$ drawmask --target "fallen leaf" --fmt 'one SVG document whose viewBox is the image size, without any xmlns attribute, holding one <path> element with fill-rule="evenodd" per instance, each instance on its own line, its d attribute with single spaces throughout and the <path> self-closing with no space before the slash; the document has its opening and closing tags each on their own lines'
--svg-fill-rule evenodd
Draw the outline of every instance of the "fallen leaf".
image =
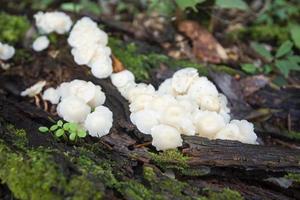
<svg viewBox="0 0 300 200">
<path fill-rule="evenodd" d="M 196 58 L 197 58 L 203 61 L 213 63 L 219 63 L 223 60 L 229 59 L 225 50 L 209 31 L 202 27 L 196 22 L 194 21 L 187 20 L 179 23 L 178 28 L 178 30 L 184 33 L 192 42 L 193 48 L 193 52 Z"/>
<path fill-rule="evenodd" d="M 246 77 L 246 78 L 240 80 L 240 83 L 242 90 L 244 96 L 249 96 L 255 92 L 266 86 L 269 82 L 269 78 L 263 75 L 257 75 L 255 76 Z"/>
<path fill-rule="evenodd" d="M 113 71 L 115 73 L 116 73 L 124 70 L 125 68 L 121 61 L 119 59 L 113 55 L 112 56 Z"/>
</svg>

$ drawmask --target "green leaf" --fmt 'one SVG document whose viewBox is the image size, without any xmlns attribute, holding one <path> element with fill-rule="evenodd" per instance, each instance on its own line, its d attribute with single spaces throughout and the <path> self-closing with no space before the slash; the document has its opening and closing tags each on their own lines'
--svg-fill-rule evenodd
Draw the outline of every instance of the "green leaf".
<svg viewBox="0 0 300 200">
<path fill-rule="evenodd" d="M 42 126 L 43 127 L 39 127 L 38 130 L 43 133 L 45 133 L 49 131 L 50 130 L 46 127 Z"/>
<path fill-rule="evenodd" d="M 55 131 L 58 127 L 58 125 L 54 124 L 56 125 L 52 125 L 50 128 L 51 131 Z"/>
<path fill-rule="evenodd" d="M 70 123 L 66 123 L 63 125 L 63 129 L 66 131 L 68 131 L 70 128 Z"/>
<path fill-rule="evenodd" d="M 300 64 L 300 56 L 289 56 L 286 58 L 292 62 Z"/>
<path fill-rule="evenodd" d="M 82 130 L 79 130 L 77 134 L 78 136 L 78 137 L 82 138 L 86 137 L 87 134 L 86 131 Z"/>
<path fill-rule="evenodd" d="M 284 76 L 286 78 L 288 77 L 290 69 L 290 66 L 291 62 L 287 60 L 276 60 L 275 65 L 280 71 Z"/>
<path fill-rule="evenodd" d="M 60 137 L 64 135 L 64 130 L 62 129 L 58 129 L 55 133 L 56 137 Z"/>
<path fill-rule="evenodd" d="M 78 128 L 78 125 L 75 123 L 70 123 L 69 126 L 69 130 L 73 132 L 75 131 L 75 133 Z"/>
<path fill-rule="evenodd" d="M 285 85 L 287 85 L 287 81 L 285 79 L 282 75 L 280 75 L 276 77 L 272 82 L 278 86 L 281 87 Z"/>
<path fill-rule="evenodd" d="M 61 4 L 61 9 L 65 11 L 74 12 L 79 12 L 83 7 L 83 6 L 77 3 L 68 2 L 66 3 Z"/>
<path fill-rule="evenodd" d="M 293 25 L 295 26 L 291 26 L 290 31 L 291 37 L 294 42 L 295 46 L 299 49 L 300 49 L 300 26 L 298 25 Z"/>
<path fill-rule="evenodd" d="M 190 7 L 191 8 L 194 10 L 196 10 L 196 6 L 197 4 L 205 2 L 207 0 L 175 0 L 176 3 L 181 10 L 184 10 Z"/>
<path fill-rule="evenodd" d="M 289 53 L 290 52 L 291 52 L 293 45 L 294 44 L 290 41 L 288 40 L 284 42 L 278 49 L 275 56 L 277 57 L 275 58 L 279 58 Z"/>
<path fill-rule="evenodd" d="M 264 65 L 263 70 L 263 72 L 266 74 L 270 74 L 268 73 L 272 72 L 273 69 L 271 65 Z"/>
<path fill-rule="evenodd" d="M 264 45 L 254 42 L 253 43 L 252 41 L 251 46 L 257 53 L 263 57 L 268 61 L 270 61 L 274 58 L 273 57 L 270 52 L 266 49 Z"/>
<path fill-rule="evenodd" d="M 215 5 L 220 8 L 227 9 L 235 9 L 246 10 L 248 9 L 248 5 L 244 2 L 246 1 L 240 0 L 216 0 Z"/>
<path fill-rule="evenodd" d="M 77 133 L 73 132 L 69 135 L 69 139 L 72 141 L 74 141 L 76 138 L 76 134 Z"/>
<path fill-rule="evenodd" d="M 257 71 L 257 67 L 253 64 L 242 64 L 242 70 L 246 72 L 247 73 L 251 74 L 255 74 Z"/>
<path fill-rule="evenodd" d="M 63 126 L 63 121 L 61 120 L 60 119 L 57 123 L 58 126 L 61 127 Z"/>
</svg>

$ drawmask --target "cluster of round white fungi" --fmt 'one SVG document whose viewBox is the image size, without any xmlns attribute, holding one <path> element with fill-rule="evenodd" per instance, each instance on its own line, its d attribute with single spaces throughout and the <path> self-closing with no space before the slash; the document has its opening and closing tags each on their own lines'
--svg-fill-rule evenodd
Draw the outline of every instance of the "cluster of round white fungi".
<svg viewBox="0 0 300 200">
<path fill-rule="evenodd" d="M 34 15 L 36 26 L 37 27 L 40 34 L 49 34 L 53 32 L 57 33 L 58 34 L 63 34 L 69 32 L 70 29 L 72 25 L 72 21 L 70 17 L 64 13 L 62 12 L 55 11 L 53 12 L 39 12 Z M 37 37 L 36 39 L 33 43 L 32 47 L 35 51 L 39 52 L 45 49 L 49 46 L 49 39 L 44 35 Z"/>
<path fill-rule="evenodd" d="M 86 65 L 91 68 L 92 74 L 98 78 L 105 78 L 110 76 L 113 84 L 118 89 L 122 96 L 129 101 L 131 114 L 130 119 L 143 134 L 151 134 L 153 139 L 152 144 L 158 150 L 165 150 L 182 146 L 182 140 L 181 135 L 196 135 L 212 139 L 237 140 L 244 143 L 257 144 L 257 137 L 255 133 L 253 124 L 245 120 L 231 120 L 226 97 L 218 91 L 214 84 L 205 77 L 200 77 L 196 69 L 192 68 L 186 68 L 178 71 L 170 78 L 164 81 L 157 90 L 150 84 L 140 83 L 135 83 L 135 77 L 128 69 L 117 73 L 112 73 L 111 49 L 107 46 L 108 40 L 107 34 L 99 28 L 96 23 L 86 16 L 76 22 L 68 38 L 68 43 L 72 48 L 71 52 L 77 65 Z M 105 96 L 100 87 L 90 82 L 78 80 L 63 83 L 57 88 L 48 88 L 43 95 L 43 99 L 48 100 L 53 104 L 57 104 L 57 114 L 66 121 L 78 123 L 88 131 L 90 135 L 100 137 L 108 133 L 112 126 L 113 117 L 111 111 L 102 105 L 105 100 Z M 36 24 L 40 31 L 47 34 L 53 32 L 61 34 L 69 31 L 72 25 L 71 19 L 63 13 L 58 12 L 46 13 L 35 14 Z M 33 96 L 40 92 L 45 85 L 45 82 L 40 82 L 22 92 L 23 96 Z M 38 38 L 35 45 L 37 49 L 43 49 L 47 42 L 47 38 Z M 1 44 L 0 42 L 0 57 L 1 55 Z"/>
<path fill-rule="evenodd" d="M 133 75 L 130 71 L 126 70 L 111 75 L 112 82 L 118 89 L 123 96 L 130 102 L 131 120 L 142 133 L 151 135 L 153 139 L 152 144 L 159 150 L 164 150 L 181 146 L 182 142 L 181 134 L 190 136 L 195 135 L 212 139 L 238 140 L 244 143 L 257 144 L 256 140 L 257 138 L 252 124 L 245 120 L 230 120 L 230 110 L 227 106 L 227 101 L 226 97 L 218 92 L 214 84 L 205 77 L 199 77 L 197 70 L 193 68 L 186 68 L 178 71 L 174 74 L 172 78 L 166 80 L 160 85 L 158 90 L 156 91 L 153 86 L 142 83 L 137 84 Z"/>
<path fill-rule="evenodd" d="M 49 101 L 53 104 L 57 104 L 57 111 L 58 115 L 68 122 L 73 122 L 78 124 L 89 132 L 90 135 L 98 137 L 108 134 L 112 126 L 113 118 L 113 114 L 107 107 L 103 106 L 106 98 L 100 86 L 95 85 L 91 82 L 87 82 L 82 80 L 77 80 L 77 79 L 70 82 L 64 82 L 57 88 L 49 88 L 43 92 L 43 99 Z"/>
</svg>

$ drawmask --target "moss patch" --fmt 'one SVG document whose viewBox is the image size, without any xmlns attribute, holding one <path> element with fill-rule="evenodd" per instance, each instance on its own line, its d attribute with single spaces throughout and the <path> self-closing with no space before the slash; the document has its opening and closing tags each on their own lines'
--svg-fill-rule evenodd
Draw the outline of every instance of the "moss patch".
<svg viewBox="0 0 300 200">
<path fill-rule="evenodd" d="M 284 177 L 291 180 L 296 183 L 300 184 L 300 174 L 298 173 L 289 173 Z"/>
<path fill-rule="evenodd" d="M 27 18 L 23 16 L 20 16 L 10 15 L 6 13 L 2 12 L 0 14 L 0 41 L 8 43 L 12 45 L 15 44 L 23 39 L 27 30 L 29 29 L 30 25 L 30 24 Z"/>
<path fill-rule="evenodd" d="M 207 197 L 201 197 L 197 199 L 199 200 L 242 200 L 244 199 L 240 194 L 239 192 L 232 190 L 228 188 L 226 188 L 221 191 L 222 192 L 217 192 L 206 189 Z"/>
<path fill-rule="evenodd" d="M 183 155 L 179 150 L 175 149 L 172 149 L 165 151 L 158 154 L 153 153 L 149 154 L 151 155 L 151 158 L 155 164 L 159 165 L 161 168 L 166 169 L 177 169 L 182 170 L 188 166 L 187 164 L 188 158 L 188 157 Z"/>
</svg>

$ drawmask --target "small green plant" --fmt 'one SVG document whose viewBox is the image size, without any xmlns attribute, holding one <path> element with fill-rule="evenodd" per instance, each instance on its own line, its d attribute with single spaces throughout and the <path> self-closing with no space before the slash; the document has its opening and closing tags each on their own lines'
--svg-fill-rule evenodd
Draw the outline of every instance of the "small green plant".
<svg viewBox="0 0 300 200">
<path fill-rule="evenodd" d="M 264 73 L 268 74 L 275 69 L 277 69 L 286 79 L 291 71 L 299 71 L 300 69 L 300 56 L 294 54 L 293 49 L 294 43 L 289 40 L 288 40 L 281 44 L 281 45 L 273 55 L 269 50 L 268 51 L 264 45 L 257 43 L 252 43 L 251 46 L 265 61 L 265 63 L 263 67 L 259 68 L 253 64 L 248 64 L 250 63 L 244 64 L 242 65 L 242 69 L 246 72 L 250 74 Z"/>
<path fill-rule="evenodd" d="M 49 128 L 44 126 L 38 128 L 41 133 L 52 133 L 58 138 L 65 138 L 65 139 L 69 138 L 69 140 L 74 141 L 78 140 L 76 139 L 78 138 L 82 138 L 86 137 L 87 134 L 86 131 L 81 128 L 78 124 L 74 123 L 67 122 L 65 123 L 61 120 L 58 121 L 58 122 L 50 127 Z"/>
</svg>

